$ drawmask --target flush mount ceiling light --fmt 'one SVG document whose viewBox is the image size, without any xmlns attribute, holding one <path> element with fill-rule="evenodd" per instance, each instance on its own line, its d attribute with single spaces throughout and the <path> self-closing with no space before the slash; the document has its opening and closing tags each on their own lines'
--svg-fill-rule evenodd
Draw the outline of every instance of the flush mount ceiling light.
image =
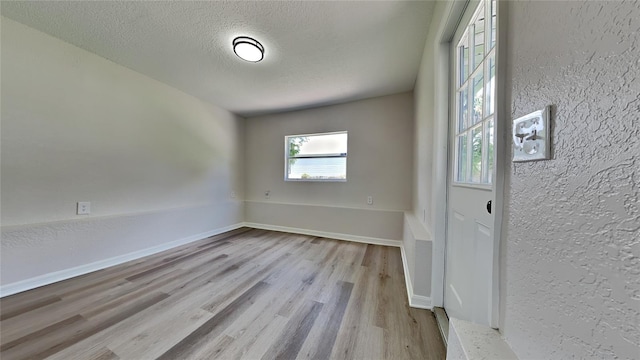
<svg viewBox="0 0 640 360">
<path fill-rule="evenodd" d="M 264 56 L 264 47 L 256 40 L 252 38 L 243 36 L 241 37 L 236 37 L 233 41 L 233 48 L 236 55 L 242 59 L 246 61 L 253 62 L 258 62 L 262 60 Z"/>
</svg>

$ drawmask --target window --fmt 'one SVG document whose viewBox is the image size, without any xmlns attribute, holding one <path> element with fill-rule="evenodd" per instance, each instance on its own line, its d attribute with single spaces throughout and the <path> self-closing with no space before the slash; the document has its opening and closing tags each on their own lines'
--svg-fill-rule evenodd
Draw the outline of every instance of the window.
<svg viewBox="0 0 640 360">
<path fill-rule="evenodd" d="M 454 177 L 455 183 L 486 185 L 491 185 L 494 165 L 495 77 L 496 71 L 495 64 L 496 26 L 496 0 L 483 0 L 480 4 L 457 45 L 456 58 L 456 95 L 455 158 Z"/>
<path fill-rule="evenodd" d="M 346 131 L 344 132 L 338 132 L 317 134 L 293 135 L 285 137 L 285 181 L 346 181 L 347 157 L 347 143 L 348 135 Z"/>
</svg>

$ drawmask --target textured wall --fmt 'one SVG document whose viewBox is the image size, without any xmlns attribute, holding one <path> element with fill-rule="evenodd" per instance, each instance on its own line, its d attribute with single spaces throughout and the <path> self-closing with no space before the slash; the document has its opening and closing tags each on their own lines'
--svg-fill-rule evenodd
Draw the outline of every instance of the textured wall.
<svg viewBox="0 0 640 360">
<path fill-rule="evenodd" d="M 629 1 L 609 2 L 529 2 L 511 2 L 508 23 L 508 79 L 512 116 L 516 118 L 553 103 L 553 160 L 506 165 L 511 188 L 507 192 L 508 207 L 502 266 L 506 277 L 502 282 L 503 334 L 521 359 L 614 358 L 640 358 L 640 214 L 639 210 L 640 162 L 640 2 Z"/>
</svg>

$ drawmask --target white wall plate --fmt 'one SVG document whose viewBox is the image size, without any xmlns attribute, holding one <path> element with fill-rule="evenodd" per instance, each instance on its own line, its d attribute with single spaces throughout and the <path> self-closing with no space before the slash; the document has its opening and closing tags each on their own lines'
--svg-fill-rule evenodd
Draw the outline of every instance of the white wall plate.
<svg viewBox="0 0 640 360">
<path fill-rule="evenodd" d="M 513 145 L 513 161 L 516 162 L 550 159 L 550 106 L 546 106 L 545 108 L 534 112 L 514 120 L 513 121 L 512 137 Z"/>
</svg>

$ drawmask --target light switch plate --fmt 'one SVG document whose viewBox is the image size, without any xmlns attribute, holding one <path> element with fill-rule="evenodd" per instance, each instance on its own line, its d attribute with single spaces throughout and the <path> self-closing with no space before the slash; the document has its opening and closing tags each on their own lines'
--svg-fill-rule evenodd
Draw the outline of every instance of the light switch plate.
<svg viewBox="0 0 640 360">
<path fill-rule="evenodd" d="M 77 205 L 77 215 L 89 215 L 91 210 L 90 207 L 90 202 L 78 202 Z"/>
<path fill-rule="evenodd" d="M 513 121 L 512 139 L 513 143 L 513 162 L 521 162 L 539 160 L 550 159 L 550 106 L 546 106 L 545 108 L 534 112 L 514 120 Z"/>
</svg>

